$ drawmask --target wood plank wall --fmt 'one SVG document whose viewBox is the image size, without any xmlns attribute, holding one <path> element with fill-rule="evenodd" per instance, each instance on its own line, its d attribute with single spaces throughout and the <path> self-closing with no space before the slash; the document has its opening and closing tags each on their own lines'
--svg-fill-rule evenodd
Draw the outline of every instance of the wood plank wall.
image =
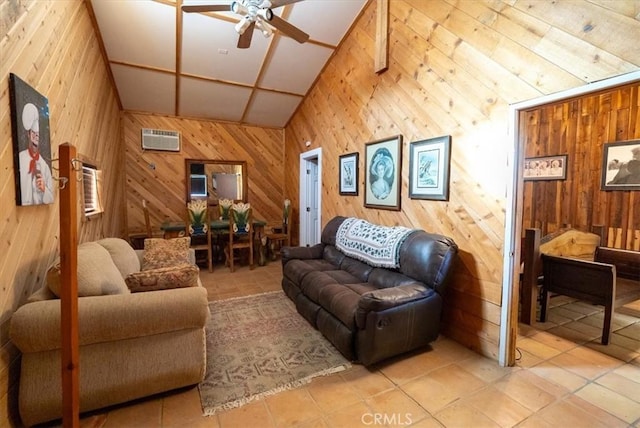
<svg viewBox="0 0 640 428">
<path fill-rule="evenodd" d="M 374 72 L 375 2 L 370 2 L 363 15 L 325 69 L 313 89 L 286 128 L 285 190 L 292 198 L 293 205 L 298 207 L 299 155 L 310 149 L 323 148 L 322 224 L 336 215 L 354 215 L 379 224 L 412 226 L 451 236 L 460 247 L 459 264 L 446 302 L 445 334 L 487 356 L 497 358 L 499 343 L 506 194 L 506 155 L 510 145 L 508 104 L 580 86 L 590 82 L 636 70 L 640 65 L 640 47 L 627 35 L 640 33 L 639 2 L 575 1 L 509 1 L 395 0 L 390 3 L 389 70 L 379 75 Z M 402 212 L 363 208 L 364 162 L 364 143 L 397 134 L 404 136 L 402 171 Z M 407 197 L 409 142 L 448 134 L 452 136 L 451 194 L 449 202 L 412 200 Z M 338 155 L 360 151 L 360 195 L 355 197 L 338 194 Z M 308 140 L 313 143 L 309 149 L 303 144 Z"/>
<path fill-rule="evenodd" d="M 173 156 L 138 152 L 140 127 L 179 129 L 194 148 L 188 157 L 246 157 L 249 163 L 250 198 L 263 218 L 278 223 L 281 198 L 290 197 L 297 208 L 299 156 L 307 140 L 324 149 L 323 223 L 338 214 L 356 215 L 381 224 L 407 224 L 452 236 L 461 247 L 460 261 L 448 299 L 446 334 L 483 354 L 495 357 L 498 345 L 505 201 L 504 169 L 508 145 L 508 104 L 563 90 L 637 69 L 640 65 L 640 47 L 631 35 L 640 32 L 637 1 L 612 2 L 603 0 L 542 2 L 522 1 L 393 0 L 390 5 L 390 70 L 377 76 L 374 72 L 375 1 L 370 5 L 282 135 L 283 131 L 129 113 L 121 114 L 83 2 L 0 0 L 0 75 L 3 80 L 0 92 L 0 199 L 1 203 L 0 277 L 5 285 L 0 291 L 2 310 L 0 317 L 0 343 L 2 347 L 0 426 L 18 425 L 15 412 L 17 368 L 16 351 L 7 338 L 8 321 L 15 308 L 41 284 L 47 265 L 57 255 L 58 206 L 15 207 L 8 87 L 8 72 L 16 73 L 50 99 L 52 146 L 68 141 L 76 144 L 80 153 L 99 162 L 106 173 L 106 215 L 79 226 L 81 242 L 105 236 L 126 236 L 126 219 L 133 229 L 142 227 L 139 199 L 168 192 L 167 203 L 156 200 L 155 210 L 174 207 L 154 217 L 154 227 L 166 217 L 179 218 L 183 200 L 184 163 L 175 172 Z M 337 190 L 337 159 L 340 154 L 363 150 L 365 142 L 397 134 L 404 135 L 402 212 L 363 209 L 363 197 L 339 197 Z M 451 195 L 449 202 L 416 201 L 407 198 L 408 142 L 448 134 L 453 136 Z M 217 137 L 229 144 L 214 151 L 205 145 Z M 162 173 L 148 174 L 149 164 L 154 164 Z M 118 143 L 124 140 L 126 156 Z"/>
<path fill-rule="evenodd" d="M 523 128 L 522 137 L 525 142 L 525 157 L 533 157 L 568 154 L 567 180 L 557 181 L 528 181 L 524 182 L 523 229 L 531 227 L 540 228 L 543 236 L 564 227 L 569 226 L 589 232 L 592 225 L 604 225 L 608 232 L 606 246 L 640 251 L 640 191 L 600 191 L 603 149 L 605 143 L 629 140 L 640 139 L 640 83 L 620 88 L 523 112 Z"/>
<path fill-rule="evenodd" d="M 87 222 L 79 220 L 78 229 L 80 243 L 106 236 L 122 236 L 124 232 L 124 153 L 120 145 L 119 106 L 84 2 L 60 1 L 0 1 L 0 79 L 0 277 L 2 281 L 0 292 L 0 344 L 1 348 L 0 381 L 0 426 L 20 426 L 17 411 L 17 381 L 19 373 L 19 352 L 8 339 L 9 322 L 12 314 L 30 294 L 42 285 L 47 267 L 59 253 L 59 193 L 52 205 L 17 207 L 15 201 L 13 154 L 9 100 L 9 72 L 15 73 L 42 94 L 48 98 L 50 111 L 50 137 L 53 153 L 57 158 L 58 146 L 66 141 L 75 145 L 79 154 L 95 161 L 104 172 L 104 184 L 106 213 Z"/>
<path fill-rule="evenodd" d="M 160 225 L 167 220 L 184 220 L 186 216 L 186 202 L 185 159 L 235 160 L 247 162 L 248 188 L 248 200 L 254 208 L 254 217 L 265 220 L 272 226 L 281 223 L 284 179 L 284 133 L 282 129 L 272 129 L 203 120 L 124 112 L 122 116 L 122 125 L 126 156 L 127 183 L 126 188 L 127 221 L 130 232 L 143 232 L 145 227 L 141 199 L 147 199 L 154 236 L 161 234 Z M 181 137 L 181 151 L 176 153 L 141 150 L 141 132 L 142 128 L 180 131 Z"/>
</svg>

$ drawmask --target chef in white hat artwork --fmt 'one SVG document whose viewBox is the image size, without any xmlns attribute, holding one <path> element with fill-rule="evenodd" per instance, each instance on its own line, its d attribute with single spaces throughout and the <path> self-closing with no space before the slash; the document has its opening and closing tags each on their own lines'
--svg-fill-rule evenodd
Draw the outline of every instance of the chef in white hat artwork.
<svg viewBox="0 0 640 428">
<path fill-rule="evenodd" d="M 28 145 L 26 150 L 22 150 L 19 154 L 21 200 L 22 205 L 32 205 L 53 203 L 54 197 L 52 186 L 53 182 L 50 167 L 40 154 L 39 139 L 39 118 L 38 109 L 33 103 L 25 103 L 22 113 L 22 124 L 27 134 Z"/>
</svg>

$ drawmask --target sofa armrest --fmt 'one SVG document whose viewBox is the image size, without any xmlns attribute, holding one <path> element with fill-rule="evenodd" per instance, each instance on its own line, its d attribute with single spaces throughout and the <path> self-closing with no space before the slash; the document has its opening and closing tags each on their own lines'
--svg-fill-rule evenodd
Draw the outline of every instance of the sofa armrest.
<svg viewBox="0 0 640 428">
<path fill-rule="evenodd" d="M 425 298 L 435 293 L 433 290 L 417 282 L 409 284 L 405 284 L 393 287 L 383 288 L 367 292 L 362 295 L 358 303 L 358 312 L 380 311 L 405 304 L 409 302 Z"/>
<path fill-rule="evenodd" d="M 141 293 L 82 297 L 78 299 L 79 343 L 83 345 L 121 340 L 186 329 L 203 328 L 210 316 L 206 289 L 202 287 L 190 287 Z M 23 353 L 57 349 L 61 348 L 60 327 L 60 299 L 30 303 L 22 306 L 12 316 L 10 328 L 10 338 Z"/>
<path fill-rule="evenodd" d="M 288 246 L 282 247 L 281 251 L 282 265 L 284 266 L 289 260 L 298 259 L 321 259 L 323 256 L 324 244 L 317 244 L 310 247 L 290 247 Z"/>
</svg>

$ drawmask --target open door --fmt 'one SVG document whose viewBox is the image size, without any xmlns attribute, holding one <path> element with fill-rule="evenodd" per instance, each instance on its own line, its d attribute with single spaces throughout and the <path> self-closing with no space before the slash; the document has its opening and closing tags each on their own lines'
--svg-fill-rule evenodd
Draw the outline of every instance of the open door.
<svg viewBox="0 0 640 428">
<path fill-rule="evenodd" d="M 579 87 L 510 105 L 510 135 L 512 143 L 509 154 L 507 188 L 507 200 L 505 216 L 505 247 L 503 257 L 503 278 L 500 332 L 500 341 L 498 359 L 500 366 L 511 366 L 515 364 L 516 335 L 518 323 L 519 287 L 519 267 L 522 223 L 523 219 L 523 173 L 524 151 L 524 143 L 521 133 L 522 120 L 521 113 L 527 110 L 578 96 L 582 96 L 606 89 L 634 82 L 640 81 L 640 70 L 598 81 Z"/>
<path fill-rule="evenodd" d="M 300 154 L 300 205 L 299 209 L 300 223 L 300 246 L 311 246 L 320 242 L 321 230 L 321 200 L 322 178 L 322 148 Z"/>
</svg>

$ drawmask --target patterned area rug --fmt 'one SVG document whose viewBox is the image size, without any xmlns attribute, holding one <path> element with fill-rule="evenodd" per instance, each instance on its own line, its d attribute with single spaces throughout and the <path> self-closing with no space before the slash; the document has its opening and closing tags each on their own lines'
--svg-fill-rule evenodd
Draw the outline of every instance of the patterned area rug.
<svg viewBox="0 0 640 428">
<path fill-rule="evenodd" d="M 282 291 L 274 292 L 210 303 L 211 318 L 206 328 L 207 338 L 207 374 L 199 386 L 202 406 L 206 417 L 219 411 L 238 407 L 262 397 L 298 387 L 309 382 L 312 378 L 345 370 L 352 365 L 323 336 L 298 314 L 293 303 Z"/>
</svg>

